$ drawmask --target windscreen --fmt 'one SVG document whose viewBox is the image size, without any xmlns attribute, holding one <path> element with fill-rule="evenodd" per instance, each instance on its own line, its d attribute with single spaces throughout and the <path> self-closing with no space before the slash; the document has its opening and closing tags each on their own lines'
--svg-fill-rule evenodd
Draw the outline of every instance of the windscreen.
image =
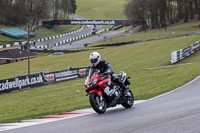
<svg viewBox="0 0 200 133">
<path fill-rule="evenodd" d="M 90 80 L 92 78 L 95 73 L 100 72 L 98 71 L 100 70 L 91 68 L 89 71 L 88 78 Z"/>
</svg>

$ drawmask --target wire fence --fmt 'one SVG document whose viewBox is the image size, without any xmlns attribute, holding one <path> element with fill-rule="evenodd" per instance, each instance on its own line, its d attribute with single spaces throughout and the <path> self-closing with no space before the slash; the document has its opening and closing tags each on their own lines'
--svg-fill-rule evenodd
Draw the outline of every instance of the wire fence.
<svg viewBox="0 0 200 133">
<path fill-rule="evenodd" d="M 49 71 L 47 67 L 46 69 L 42 69 L 30 70 L 30 74 L 44 73 L 48 73 Z M 24 71 L 17 71 L 13 73 L 13 77 L 24 76 L 24 75 L 28 75 L 28 70 Z"/>
</svg>

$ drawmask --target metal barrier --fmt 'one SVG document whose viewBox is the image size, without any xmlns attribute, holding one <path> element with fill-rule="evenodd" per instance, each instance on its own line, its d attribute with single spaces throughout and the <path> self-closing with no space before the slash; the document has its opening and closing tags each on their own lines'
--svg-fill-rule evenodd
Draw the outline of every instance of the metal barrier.
<svg viewBox="0 0 200 133">
<path fill-rule="evenodd" d="M 197 42 L 185 48 L 175 51 L 171 53 L 171 64 L 173 64 L 189 56 L 194 53 L 200 49 L 200 41 L 197 41 Z"/>
</svg>

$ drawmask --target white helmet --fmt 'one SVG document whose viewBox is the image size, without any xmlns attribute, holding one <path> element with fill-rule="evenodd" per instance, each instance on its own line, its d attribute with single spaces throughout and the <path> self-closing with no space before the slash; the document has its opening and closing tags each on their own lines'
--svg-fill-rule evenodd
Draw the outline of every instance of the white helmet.
<svg viewBox="0 0 200 133">
<path fill-rule="evenodd" d="M 93 52 L 91 53 L 89 58 L 91 62 L 93 65 L 93 66 L 97 66 L 101 59 L 101 57 L 99 53 L 97 52 Z"/>
</svg>

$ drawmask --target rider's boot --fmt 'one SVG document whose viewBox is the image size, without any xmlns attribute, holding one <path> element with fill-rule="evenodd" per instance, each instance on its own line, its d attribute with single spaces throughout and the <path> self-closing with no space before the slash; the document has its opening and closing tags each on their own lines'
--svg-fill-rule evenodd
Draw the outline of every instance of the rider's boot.
<svg viewBox="0 0 200 133">
<path fill-rule="evenodd" d="M 128 92 L 128 87 L 125 86 L 123 89 L 123 92 L 124 96 L 127 96 Z"/>
<path fill-rule="evenodd" d="M 128 90 L 129 88 L 123 83 L 121 83 L 120 86 L 122 88 L 122 92 L 124 96 L 127 96 Z"/>
</svg>

